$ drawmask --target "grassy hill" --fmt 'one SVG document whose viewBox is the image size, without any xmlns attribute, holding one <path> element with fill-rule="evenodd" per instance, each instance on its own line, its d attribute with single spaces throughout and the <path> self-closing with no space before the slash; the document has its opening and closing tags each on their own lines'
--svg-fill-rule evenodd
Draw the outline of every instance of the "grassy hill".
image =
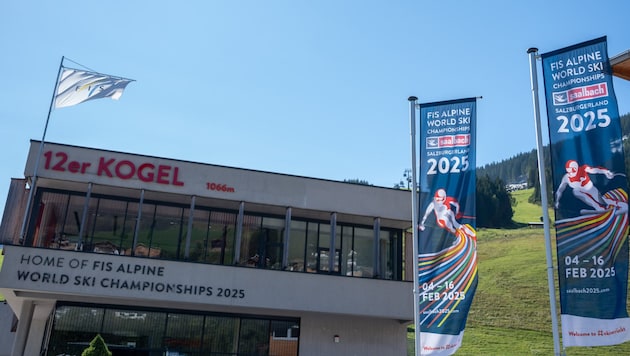
<svg viewBox="0 0 630 356">
<path fill-rule="evenodd" d="M 479 229 L 478 234 L 478 260 L 479 284 L 470 310 L 462 346 L 455 355 L 511 355 L 553 355 L 554 351 L 548 286 L 545 242 L 543 228 L 525 228 L 511 230 L 495 229 Z M 517 201 L 514 220 L 521 223 L 540 221 L 541 207 L 526 202 L 532 189 L 514 192 L 513 196 Z M 582 347 L 571 347 L 563 350 L 567 356 L 580 355 L 630 355 L 630 342 L 615 346 L 590 348 Z M 552 242 L 554 277 L 557 272 L 555 258 L 555 236 L 552 227 L 551 236 Z M 409 333 L 409 355 L 414 355 L 414 333 Z M 558 299 L 557 278 L 555 284 L 555 294 Z M 558 313 L 560 307 L 558 302 L 556 306 Z M 553 220 L 553 212 L 549 216 Z"/>
</svg>

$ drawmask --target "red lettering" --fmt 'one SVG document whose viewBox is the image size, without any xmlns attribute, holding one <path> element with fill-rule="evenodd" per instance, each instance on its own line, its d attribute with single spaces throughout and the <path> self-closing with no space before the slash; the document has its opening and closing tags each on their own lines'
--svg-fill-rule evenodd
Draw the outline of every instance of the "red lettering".
<svg viewBox="0 0 630 356">
<path fill-rule="evenodd" d="M 131 161 L 127 160 L 123 160 L 118 163 L 115 167 L 115 171 L 117 176 L 122 179 L 131 179 L 136 172 L 136 170 L 135 166 Z"/>
<path fill-rule="evenodd" d="M 176 186 L 184 186 L 184 183 L 178 180 L 179 167 L 174 167 L 173 178 L 172 184 Z"/>
<path fill-rule="evenodd" d="M 59 152 L 55 154 L 55 156 L 60 158 L 59 162 L 58 162 L 54 165 L 52 169 L 56 171 L 59 171 L 64 172 L 65 170 L 63 166 L 68 159 L 68 155 L 66 153 L 62 152 Z"/>
<path fill-rule="evenodd" d="M 102 156 L 99 160 L 97 175 L 102 176 L 114 177 L 126 180 L 136 178 L 143 182 L 149 183 L 154 182 L 160 184 L 179 186 L 184 186 L 184 182 L 179 180 L 179 168 L 168 165 L 158 165 L 157 167 L 153 164 L 148 162 L 142 163 L 137 166 L 132 161 L 128 160 L 117 161 L 113 158 L 107 159 Z M 72 171 L 76 172 L 80 169 L 85 171 L 90 164 L 86 162 L 82 164 L 78 162 L 70 162 L 69 166 Z"/>
<path fill-rule="evenodd" d="M 87 168 L 91 166 L 91 163 L 87 162 L 83 162 L 81 169 L 81 173 L 84 174 L 86 173 L 87 169 Z"/>
<path fill-rule="evenodd" d="M 110 170 L 109 166 L 116 160 L 112 158 L 106 161 L 102 156 L 99 160 L 99 163 L 97 173 L 98 176 L 102 176 L 104 174 L 109 177 L 113 177 L 113 175 Z"/>
<path fill-rule="evenodd" d="M 87 169 L 92 163 L 87 162 L 73 161 L 69 161 L 68 153 L 62 152 L 58 152 L 54 154 L 54 157 L 58 159 L 53 163 L 53 151 L 46 151 L 43 155 L 45 159 L 44 168 L 62 172 L 78 173 L 85 174 Z"/>
<path fill-rule="evenodd" d="M 156 182 L 160 184 L 169 184 L 169 182 L 167 178 L 169 177 L 170 166 L 162 165 L 161 164 L 158 168 L 158 172 Z"/>
<path fill-rule="evenodd" d="M 155 168 L 153 164 L 148 163 L 144 163 L 139 166 L 138 171 L 138 177 L 141 181 L 146 182 L 152 182 L 154 178 L 153 168 L 154 169 Z M 149 170 L 151 170 L 145 174 L 144 171 L 148 169 Z"/>
<path fill-rule="evenodd" d="M 68 170 L 73 173 L 77 173 L 80 169 L 80 163 L 76 161 L 71 161 L 68 165 Z"/>
</svg>

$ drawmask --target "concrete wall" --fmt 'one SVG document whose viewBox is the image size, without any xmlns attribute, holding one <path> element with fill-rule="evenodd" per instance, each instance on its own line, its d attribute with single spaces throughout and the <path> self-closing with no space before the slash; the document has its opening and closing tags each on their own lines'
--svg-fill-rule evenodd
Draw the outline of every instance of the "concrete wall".
<svg viewBox="0 0 630 356">
<path fill-rule="evenodd" d="M 45 149 L 47 160 L 38 168 L 38 187 L 48 185 L 47 179 L 54 179 L 53 186 L 58 187 L 61 181 L 65 184 L 90 182 L 96 185 L 178 194 L 184 196 L 195 196 L 253 203 L 318 211 L 333 212 L 396 220 L 407 223 L 411 220 L 410 197 L 409 191 L 266 172 L 138 155 L 50 143 L 46 143 Z M 40 142 L 32 141 L 25 173 L 27 177 L 32 175 L 39 150 Z"/>
<path fill-rule="evenodd" d="M 9 356 L 11 352 L 13 343 L 14 343 L 16 332 L 11 332 L 11 328 L 13 324 L 14 316 L 13 312 L 10 307 L 6 302 L 0 302 L 0 356 Z"/>
<path fill-rule="evenodd" d="M 301 332 L 300 339 L 300 356 L 319 356 L 323 355 L 332 356 L 407 356 L 406 326 L 396 320 L 315 314 L 302 317 L 300 328 Z M 339 342 L 335 344 L 334 335 L 339 335 Z"/>
<path fill-rule="evenodd" d="M 122 304 L 139 302 L 143 305 L 160 307 L 168 305 L 185 309 L 216 310 L 239 313 L 250 312 L 265 315 L 276 315 L 280 313 L 298 314 L 316 312 L 398 320 L 413 320 L 413 306 L 412 283 L 407 282 L 292 272 L 286 272 L 239 267 L 200 264 L 102 254 L 12 246 L 5 246 L 4 266 L 0 272 L 0 291 L 19 316 L 19 302 L 27 298 L 38 300 L 98 300 L 113 304 Z"/>
</svg>

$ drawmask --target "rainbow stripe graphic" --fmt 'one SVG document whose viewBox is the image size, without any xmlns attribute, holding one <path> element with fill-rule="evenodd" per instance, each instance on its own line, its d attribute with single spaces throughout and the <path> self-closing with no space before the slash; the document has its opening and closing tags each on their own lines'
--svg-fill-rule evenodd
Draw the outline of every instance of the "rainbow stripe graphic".
<svg viewBox="0 0 630 356">
<path fill-rule="evenodd" d="M 577 256 L 581 259 L 590 256 L 603 256 L 606 264 L 613 264 L 628 235 L 628 219 L 627 208 L 628 194 L 622 189 L 618 188 L 604 194 L 604 199 L 609 203 L 607 211 L 556 221 L 557 246 L 558 256 Z"/>
<path fill-rule="evenodd" d="M 456 239 L 452 245 L 440 251 L 434 253 L 420 254 L 418 258 L 419 286 L 420 294 L 419 298 L 420 302 L 419 316 L 421 325 L 429 328 L 442 327 L 447 319 L 453 315 L 463 313 L 464 321 L 473 298 L 472 292 L 476 286 L 477 278 L 477 263 L 476 232 L 469 224 L 465 224 L 455 232 Z M 466 310 L 460 310 L 464 304 Z"/>
</svg>

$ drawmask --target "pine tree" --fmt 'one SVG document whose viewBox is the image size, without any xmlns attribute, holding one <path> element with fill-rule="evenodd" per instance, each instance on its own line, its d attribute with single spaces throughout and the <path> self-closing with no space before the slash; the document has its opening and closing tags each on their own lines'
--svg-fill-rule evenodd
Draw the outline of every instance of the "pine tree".
<svg viewBox="0 0 630 356">
<path fill-rule="evenodd" d="M 82 352 L 81 356 L 112 356 L 112 352 L 110 352 L 105 343 L 104 339 L 98 333 L 90 343 L 89 347 Z"/>
</svg>

